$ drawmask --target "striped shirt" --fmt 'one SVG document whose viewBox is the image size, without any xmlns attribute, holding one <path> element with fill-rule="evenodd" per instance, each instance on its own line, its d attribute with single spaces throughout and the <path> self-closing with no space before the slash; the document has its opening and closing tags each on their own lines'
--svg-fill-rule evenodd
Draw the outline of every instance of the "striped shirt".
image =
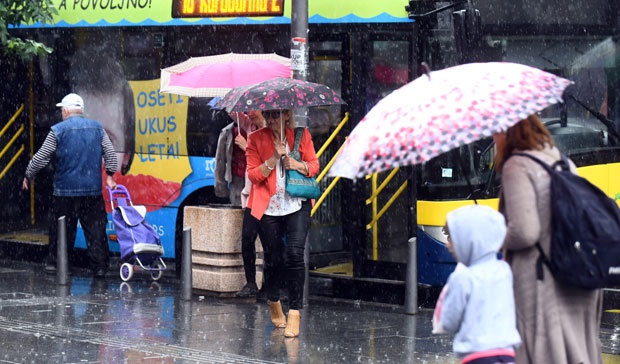
<svg viewBox="0 0 620 364">
<path fill-rule="evenodd" d="M 26 170 L 25 175 L 28 180 L 33 180 L 35 175 L 50 162 L 56 151 L 57 145 L 57 140 L 54 132 L 50 131 L 46 137 L 41 147 L 33 157 Z M 111 175 L 115 173 L 118 167 L 118 163 L 113 145 L 107 133 L 104 133 L 101 143 L 106 170 L 106 174 Z"/>
</svg>

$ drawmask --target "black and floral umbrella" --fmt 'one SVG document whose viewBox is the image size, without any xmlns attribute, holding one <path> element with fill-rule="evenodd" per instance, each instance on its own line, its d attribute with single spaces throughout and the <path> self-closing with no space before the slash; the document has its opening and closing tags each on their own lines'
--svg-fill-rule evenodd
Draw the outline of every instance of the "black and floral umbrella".
<svg viewBox="0 0 620 364">
<path fill-rule="evenodd" d="M 218 102 L 217 107 L 225 108 L 228 112 L 237 111 L 289 109 L 340 104 L 344 104 L 343 100 L 333 89 L 325 85 L 301 80 L 278 77 L 251 85 L 234 88 L 230 91 Z"/>
</svg>

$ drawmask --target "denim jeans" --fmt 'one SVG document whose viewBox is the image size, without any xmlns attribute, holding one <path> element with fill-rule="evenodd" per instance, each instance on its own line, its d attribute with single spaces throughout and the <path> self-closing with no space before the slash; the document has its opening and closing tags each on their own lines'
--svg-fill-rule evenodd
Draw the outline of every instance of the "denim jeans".
<svg viewBox="0 0 620 364">
<path fill-rule="evenodd" d="M 261 222 L 261 228 L 263 243 L 265 266 L 264 272 L 265 276 L 265 287 L 268 299 L 273 302 L 279 300 L 279 292 L 286 284 L 289 294 L 289 309 L 299 310 L 303 308 L 303 290 L 305 279 L 304 255 L 306 238 L 310 223 L 311 201 L 304 201 L 300 210 L 291 214 L 283 216 L 277 216 L 263 215 Z"/>
</svg>

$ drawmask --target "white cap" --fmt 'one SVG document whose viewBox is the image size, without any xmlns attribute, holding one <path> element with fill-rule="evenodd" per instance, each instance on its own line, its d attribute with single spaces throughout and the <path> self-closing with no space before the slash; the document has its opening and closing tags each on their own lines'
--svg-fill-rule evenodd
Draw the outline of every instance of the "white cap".
<svg viewBox="0 0 620 364">
<path fill-rule="evenodd" d="M 82 98 L 78 95 L 74 93 L 70 93 L 63 98 L 61 102 L 56 104 L 57 107 L 62 107 L 70 109 L 83 109 L 84 107 L 84 103 Z"/>
</svg>

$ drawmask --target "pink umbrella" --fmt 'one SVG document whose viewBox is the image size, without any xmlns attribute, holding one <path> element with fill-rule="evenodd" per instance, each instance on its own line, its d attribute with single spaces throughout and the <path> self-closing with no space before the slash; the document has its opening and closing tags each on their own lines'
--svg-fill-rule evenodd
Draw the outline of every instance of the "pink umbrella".
<svg viewBox="0 0 620 364">
<path fill-rule="evenodd" d="M 562 101 L 562 93 L 571 81 L 532 67 L 509 62 L 465 64 L 426 74 L 396 90 L 378 102 L 353 129 L 329 172 L 328 176 L 340 176 L 351 179 L 358 179 L 372 173 L 391 169 L 398 166 L 421 164 L 442 153 L 505 130 L 530 114 L 540 111 L 548 106 Z"/>
<path fill-rule="evenodd" d="M 207 97 L 224 96 L 231 88 L 248 85 L 279 77 L 290 77 L 291 72 L 290 65 L 290 59 L 273 54 L 243 54 L 229 53 L 227 54 L 191 58 L 174 66 L 162 69 L 160 92 L 177 94 L 195 97 Z"/>
</svg>

